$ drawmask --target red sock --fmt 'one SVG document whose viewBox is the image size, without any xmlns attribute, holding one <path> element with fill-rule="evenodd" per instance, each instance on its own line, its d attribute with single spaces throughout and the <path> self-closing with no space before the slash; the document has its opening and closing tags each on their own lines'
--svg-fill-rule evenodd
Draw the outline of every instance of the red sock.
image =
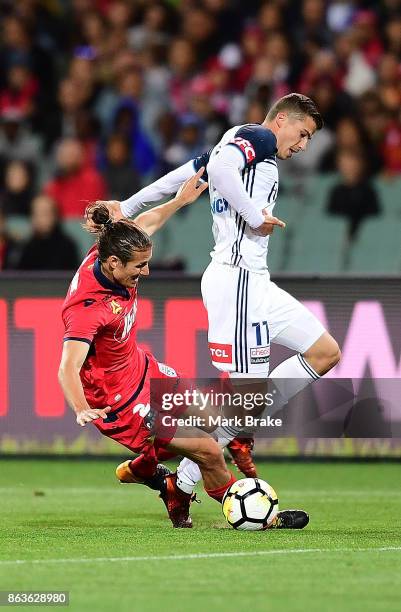
<svg viewBox="0 0 401 612">
<path fill-rule="evenodd" d="M 230 486 L 237 480 L 231 472 L 230 473 L 230 478 L 226 485 L 223 486 L 216 489 L 205 489 L 206 493 L 211 497 L 216 500 L 216 501 L 221 502 L 225 493 Z"/>
<path fill-rule="evenodd" d="M 162 462 L 170 459 L 175 457 L 177 453 L 174 453 L 163 448 L 158 448 L 157 451 L 157 459 Z"/>
<path fill-rule="evenodd" d="M 135 477 L 139 479 L 144 480 L 150 478 L 155 475 L 157 463 L 157 459 L 153 453 L 149 454 L 143 454 L 131 461 L 129 465 Z"/>
</svg>

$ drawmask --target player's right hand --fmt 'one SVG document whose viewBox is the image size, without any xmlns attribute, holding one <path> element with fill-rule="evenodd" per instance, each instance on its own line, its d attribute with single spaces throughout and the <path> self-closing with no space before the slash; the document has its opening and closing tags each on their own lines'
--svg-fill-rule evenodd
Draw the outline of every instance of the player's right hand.
<svg viewBox="0 0 401 612">
<path fill-rule="evenodd" d="M 201 167 L 195 175 L 185 181 L 181 186 L 177 192 L 175 199 L 179 204 L 180 206 L 184 206 L 193 202 L 197 200 L 200 195 L 208 188 L 208 183 L 205 181 L 200 183 L 199 180 L 202 176 L 204 172 L 205 168 Z"/>
<path fill-rule="evenodd" d="M 79 425 L 83 427 L 88 423 L 93 421 L 99 418 L 107 418 L 107 414 L 111 409 L 110 405 L 102 409 L 93 409 L 91 408 L 82 410 L 77 413 L 76 420 Z"/>
<path fill-rule="evenodd" d="M 263 224 L 256 228 L 251 231 L 260 236 L 268 236 L 272 234 L 276 226 L 283 228 L 287 227 L 286 226 L 285 222 L 276 217 L 269 215 L 264 209 L 263 212 L 265 220 Z"/>
</svg>

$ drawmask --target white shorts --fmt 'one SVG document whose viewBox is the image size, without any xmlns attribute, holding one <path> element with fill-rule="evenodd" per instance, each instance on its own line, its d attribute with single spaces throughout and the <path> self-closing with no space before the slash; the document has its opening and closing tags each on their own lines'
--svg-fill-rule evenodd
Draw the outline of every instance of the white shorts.
<svg viewBox="0 0 401 612">
<path fill-rule="evenodd" d="M 208 341 L 213 365 L 218 369 L 239 376 L 267 376 L 269 372 L 270 342 L 280 344 L 302 354 L 315 343 L 326 330 L 317 318 L 301 303 L 270 280 L 269 273 L 256 273 L 240 268 L 212 261 L 204 272 L 201 285 L 203 301 L 208 313 Z"/>
</svg>

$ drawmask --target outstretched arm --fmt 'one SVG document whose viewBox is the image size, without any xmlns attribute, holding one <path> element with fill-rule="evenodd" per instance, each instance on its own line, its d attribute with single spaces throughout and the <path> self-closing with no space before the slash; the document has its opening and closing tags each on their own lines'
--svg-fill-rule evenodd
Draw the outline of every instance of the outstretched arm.
<svg viewBox="0 0 401 612">
<path fill-rule="evenodd" d="M 134 221 L 151 236 L 153 234 L 162 227 L 173 214 L 180 208 L 195 201 L 208 187 L 208 183 L 198 183 L 204 171 L 204 166 L 199 171 L 186 181 L 181 187 L 174 198 L 168 202 L 159 206 L 155 207 L 148 211 L 141 213 Z"/>
<path fill-rule="evenodd" d="M 124 218 L 129 218 L 139 213 L 144 208 L 150 204 L 158 201 L 169 195 L 176 193 L 181 185 L 196 174 L 196 169 L 194 163 L 195 160 L 192 160 L 172 171 L 149 185 L 145 187 L 125 200 L 120 202 L 115 200 L 99 201 L 99 203 L 105 204 L 112 214 L 114 221 Z"/>
<path fill-rule="evenodd" d="M 145 187 L 125 200 L 120 202 L 116 201 L 102 201 L 112 212 L 114 220 L 131 217 L 137 214 L 150 203 L 159 201 L 164 197 L 175 193 L 183 183 L 196 174 L 196 171 L 192 160 L 162 177 L 156 181 Z"/>
<path fill-rule="evenodd" d="M 192 160 L 172 171 L 139 191 L 120 203 L 121 213 L 124 217 L 130 217 L 136 214 L 150 203 L 159 201 L 164 197 L 175 193 L 183 183 L 196 174 L 196 171 Z"/>
</svg>

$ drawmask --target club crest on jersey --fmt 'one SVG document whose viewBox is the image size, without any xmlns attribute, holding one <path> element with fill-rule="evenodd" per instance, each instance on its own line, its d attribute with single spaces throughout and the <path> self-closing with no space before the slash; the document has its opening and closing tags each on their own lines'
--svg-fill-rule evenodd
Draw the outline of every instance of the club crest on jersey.
<svg viewBox="0 0 401 612">
<path fill-rule="evenodd" d="M 256 157 L 256 153 L 254 148 L 250 141 L 240 137 L 237 137 L 230 141 L 230 143 L 234 144 L 239 147 L 244 154 L 246 159 L 249 163 L 253 161 Z"/>
<path fill-rule="evenodd" d="M 110 304 L 113 314 L 117 315 L 120 314 L 123 308 L 122 307 L 116 300 L 112 300 L 110 303 Z"/>
<path fill-rule="evenodd" d="M 208 344 L 212 359 L 213 362 L 224 363 L 232 363 L 232 345 L 228 344 L 212 343 L 209 342 Z"/>
</svg>

